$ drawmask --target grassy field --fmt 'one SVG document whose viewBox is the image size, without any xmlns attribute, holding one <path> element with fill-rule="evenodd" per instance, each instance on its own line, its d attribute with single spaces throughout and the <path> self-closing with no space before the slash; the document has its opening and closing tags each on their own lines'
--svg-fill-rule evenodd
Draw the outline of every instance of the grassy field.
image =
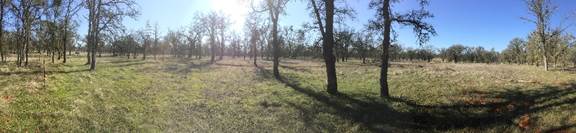
<svg viewBox="0 0 576 133">
<path fill-rule="evenodd" d="M 0 64 L 0 132 L 532 132 L 575 131 L 576 123 L 576 73 L 568 71 L 557 71 L 545 72 L 533 66 L 511 65 L 461 64 L 394 63 L 389 73 L 392 98 L 384 99 L 378 97 L 378 67 L 374 65 L 363 65 L 357 61 L 338 63 L 338 85 L 342 94 L 334 96 L 325 92 L 324 81 L 325 77 L 324 68 L 320 61 L 284 59 L 281 63 L 282 80 L 275 80 L 271 73 L 271 62 L 261 60 L 258 67 L 252 66 L 249 60 L 235 59 L 225 59 L 212 64 L 205 60 L 142 60 L 108 57 L 98 58 L 97 72 L 88 72 L 84 57 L 73 57 L 69 63 L 47 65 L 45 73 L 36 60 L 29 68 L 17 68 L 12 64 Z"/>
</svg>

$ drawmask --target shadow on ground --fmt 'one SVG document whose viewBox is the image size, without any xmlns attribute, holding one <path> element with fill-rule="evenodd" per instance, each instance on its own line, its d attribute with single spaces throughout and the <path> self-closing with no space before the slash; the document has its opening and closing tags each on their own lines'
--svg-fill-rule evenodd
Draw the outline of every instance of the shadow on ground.
<svg viewBox="0 0 576 133">
<path fill-rule="evenodd" d="M 317 88 L 305 87 L 296 78 L 281 76 L 277 81 L 325 105 L 324 107 L 309 107 L 293 103 L 287 104 L 301 111 L 304 116 L 305 123 L 321 112 L 325 113 L 329 113 L 354 122 L 359 123 L 364 127 L 373 132 L 389 132 L 394 130 L 413 129 L 426 131 L 430 130 L 445 131 L 461 129 L 504 129 L 509 126 L 522 131 L 539 130 L 545 132 L 551 132 L 560 131 L 576 127 L 576 125 L 564 123 L 562 126 L 545 129 L 532 125 L 537 119 L 532 114 L 544 111 L 553 108 L 576 103 L 576 83 L 565 84 L 561 86 L 549 86 L 531 91 L 527 91 L 516 88 L 505 89 L 501 92 L 483 92 L 479 91 L 463 92 L 462 96 L 469 97 L 477 97 L 470 100 L 456 101 L 452 104 L 446 105 L 422 105 L 405 98 L 366 98 L 362 96 L 356 96 L 344 94 L 330 95 Z M 269 69 L 258 67 L 258 74 L 266 78 L 270 78 L 274 77 Z M 389 106 L 393 103 L 397 103 L 408 106 L 408 110 L 398 110 Z M 518 119 L 524 119 L 526 118 L 532 122 L 522 123 L 527 125 L 519 126 Z M 322 128 L 323 125 L 316 125 Z M 358 100 L 362 98 L 366 100 Z M 503 126 L 504 128 L 497 128 Z"/>
<path fill-rule="evenodd" d="M 50 70 L 44 71 L 40 70 L 28 71 L 8 72 L 0 72 L 1 77 L 2 76 L 19 75 L 32 75 L 41 74 L 45 72 L 47 75 L 54 74 L 67 74 L 71 73 L 84 72 L 89 71 L 89 69 L 81 69 L 79 70 L 71 70 L 67 71 L 63 70 Z"/>
</svg>

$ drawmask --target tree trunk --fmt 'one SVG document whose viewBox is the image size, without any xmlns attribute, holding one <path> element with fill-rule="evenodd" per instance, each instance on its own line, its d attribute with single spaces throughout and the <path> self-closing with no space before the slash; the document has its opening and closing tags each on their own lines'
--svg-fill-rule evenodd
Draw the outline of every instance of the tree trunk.
<svg viewBox="0 0 576 133">
<path fill-rule="evenodd" d="M 55 51 L 53 50 L 49 53 L 51 53 L 51 62 L 54 63 L 55 63 L 55 58 L 54 60 L 55 56 L 54 58 L 55 54 Z"/>
<path fill-rule="evenodd" d="M 219 60 L 222 60 L 225 53 L 225 49 L 224 51 L 225 47 L 224 33 L 224 29 L 222 29 L 221 32 L 220 48 L 220 55 Z"/>
<path fill-rule="evenodd" d="M 99 7 L 97 4 L 99 4 L 100 0 L 94 0 L 88 2 L 89 10 L 89 29 L 88 42 L 89 50 L 88 48 L 89 53 L 89 57 L 90 71 L 95 71 L 96 56 L 97 42 L 96 43 L 98 36 L 98 17 L 99 17 L 97 12 Z"/>
<path fill-rule="evenodd" d="M 91 63 L 90 59 L 91 61 L 90 54 L 90 48 L 91 48 L 90 44 L 87 44 L 87 49 L 86 50 L 87 56 L 86 54 L 87 62 L 86 61 L 85 65 L 89 65 Z"/>
<path fill-rule="evenodd" d="M 258 49 L 257 46 L 256 37 L 253 37 L 252 43 L 253 45 L 252 49 L 253 59 L 253 63 L 256 67 L 257 65 L 257 57 L 258 59 L 257 50 Z"/>
<path fill-rule="evenodd" d="M 272 36 L 273 62 L 273 72 L 274 76 L 278 79 L 280 79 L 279 66 L 279 61 L 280 51 L 279 46 L 277 29 L 278 25 L 278 13 L 276 13 L 274 18 L 271 19 L 273 19 L 272 32 Z"/>
<path fill-rule="evenodd" d="M 215 60 L 216 46 L 215 38 L 213 37 L 215 37 L 212 33 L 211 38 L 211 61 L 213 64 Z"/>
<path fill-rule="evenodd" d="M 543 59 L 543 63 L 545 71 L 549 71 L 548 60 L 547 56 L 545 55 L 547 54 L 544 54 Z"/>
<path fill-rule="evenodd" d="M 67 32 L 66 28 L 67 22 L 65 22 L 64 26 L 63 30 L 64 28 L 63 39 L 63 50 L 62 52 L 63 56 L 62 54 L 63 58 L 63 63 L 66 63 L 67 61 L 67 54 L 66 56 L 67 48 Z"/>
<path fill-rule="evenodd" d="M 390 40 L 391 24 L 392 22 L 390 12 L 390 0 L 384 0 L 383 7 L 384 11 L 382 15 L 384 16 L 384 33 L 383 46 L 382 48 L 383 52 L 381 56 L 381 60 L 380 85 L 380 96 L 383 97 L 389 97 L 389 91 L 387 79 L 387 75 L 389 62 L 388 63 L 389 53 L 389 49 L 391 38 Z"/>
<path fill-rule="evenodd" d="M 0 7 L 0 60 L 1 62 L 5 62 L 5 58 L 3 46 L 4 44 L 5 46 L 4 42 L 4 38 L 3 40 L 4 36 L 3 37 L 4 29 L 4 8 L 6 4 L 6 1 L 0 1 L 1 2 Z"/>
<path fill-rule="evenodd" d="M 335 63 L 336 59 L 333 52 L 334 42 L 333 28 L 334 12 L 334 0 L 327 0 L 325 1 L 326 7 L 325 5 L 326 11 L 326 16 L 325 21 L 326 25 L 325 30 L 325 39 L 323 39 L 324 45 L 323 49 L 324 51 L 324 56 L 326 65 L 327 77 L 327 89 L 328 93 L 332 94 L 336 94 L 338 93 L 337 86 L 337 82 L 336 67 Z"/>
<path fill-rule="evenodd" d="M 197 58 L 200 59 L 201 59 L 202 53 L 202 42 L 200 38 L 200 41 L 198 42 L 198 46 L 197 50 L 198 48 L 197 52 L 198 50 L 197 54 Z"/>
<path fill-rule="evenodd" d="M 549 71 L 548 61 L 548 57 L 547 44 L 546 45 L 547 40 L 546 35 L 547 37 L 545 30 L 541 24 L 540 32 L 541 41 L 542 45 L 541 47 L 543 55 L 543 63 L 545 71 Z M 542 24 L 543 22 L 540 23 Z"/>
<path fill-rule="evenodd" d="M 144 42 L 143 53 L 143 55 L 142 60 L 146 60 L 147 50 L 149 48 L 147 48 L 149 44 L 149 42 L 147 38 Z"/>
</svg>

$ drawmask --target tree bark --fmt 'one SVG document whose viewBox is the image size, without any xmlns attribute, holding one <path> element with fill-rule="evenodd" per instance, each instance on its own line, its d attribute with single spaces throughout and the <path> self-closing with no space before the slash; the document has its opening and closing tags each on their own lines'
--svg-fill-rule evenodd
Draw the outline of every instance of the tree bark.
<svg viewBox="0 0 576 133">
<path fill-rule="evenodd" d="M 388 79 L 387 75 L 389 62 L 388 60 L 389 56 L 389 47 L 391 43 L 391 36 L 390 38 L 391 26 L 392 22 L 390 12 L 390 0 L 384 0 L 383 7 L 384 11 L 382 15 L 384 16 L 384 37 L 382 47 L 383 52 L 381 56 L 381 60 L 380 85 L 380 96 L 383 97 L 389 97 L 389 88 L 387 80 Z"/>
<path fill-rule="evenodd" d="M 337 86 L 337 82 L 336 67 L 335 63 L 336 59 L 333 52 L 334 42 L 333 28 L 334 12 L 334 0 L 326 0 L 325 3 L 326 13 L 325 24 L 326 22 L 325 32 L 324 47 L 323 47 L 326 65 L 327 77 L 327 91 L 331 94 L 336 94 L 338 93 Z"/>
<path fill-rule="evenodd" d="M 260 34 L 255 30 L 254 29 L 253 34 L 251 40 L 252 46 L 253 62 L 254 66 L 257 66 L 257 57 L 258 59 L 257 50 L 258 52 L 257 48 L 258 50 L 257 45 L 257 38 L 260 37 L 256 34 Z"/>
<path fill-rule="evenodd" d="M 225 50 L 225 42 L 224 33 L 224 29 L 221 29 L 221 33 L 220 48 L 220 53 L 219 60 L 222 60 L 225 53 L 224 48 Z M 223 21 L 222 23 L 224 23 Z"/>
<path fill-rule="evenodd" d="M 216 44 L 214 43 L 216 43 L 214 33 L 211 33 L 211 38 L 210 36 L 211 40 L 211 62 L 214 63 L 215 59 L 216 48 Z"/>
<path fill-rule="evenodd" d="M 279 58 L 280 54 L 278 38 L 278 28 L 277 30 L 278 24 L 278 17 L 279 13 L 277 11 L 273 12 L 272 11 L 273 10 L 279 10 L 277 9 L 271 9 L 271 16 L 273 22 L 272 29 L 272 37 L 273 63 L 273 72 L 274 76 L 278 79 L 280 79 L 279 66 Z"/>
</svg>

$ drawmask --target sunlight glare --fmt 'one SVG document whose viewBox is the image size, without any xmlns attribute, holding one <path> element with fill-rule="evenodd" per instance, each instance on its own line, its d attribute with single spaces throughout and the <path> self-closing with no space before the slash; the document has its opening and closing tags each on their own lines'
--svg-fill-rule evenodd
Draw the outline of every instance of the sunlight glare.
<svg viewBox="0 0 576 133">
<path fill-rule="evenodd" d="M 232 25 L 231 30 L 238 31 L 242 30 L 243 24 L 244 26 L 245 19 L 251 9 L 250 6 L 250 0 L 211 0 L 211 7 L 213 11 L 222 12 L 230 17 L 230 18 Z"/>
</svg>

